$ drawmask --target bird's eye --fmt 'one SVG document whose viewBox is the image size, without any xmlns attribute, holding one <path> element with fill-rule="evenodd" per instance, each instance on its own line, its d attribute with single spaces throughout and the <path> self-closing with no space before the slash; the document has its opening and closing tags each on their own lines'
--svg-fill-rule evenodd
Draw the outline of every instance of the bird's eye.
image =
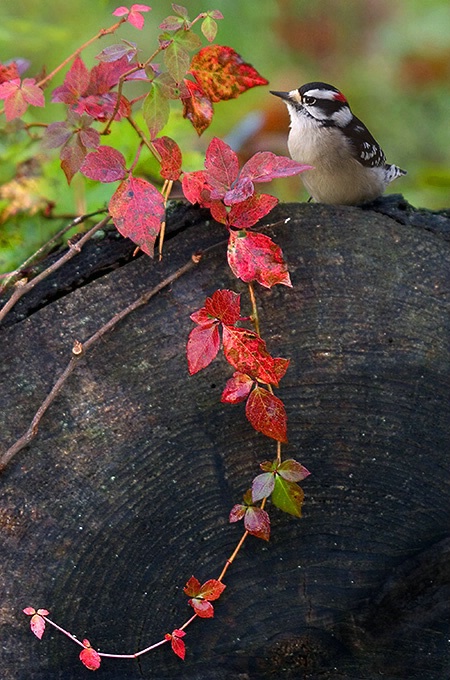
<svg viewBox="0 0 450 680">
<path fill-rule="evenodd" d="M 303 103 L 308 105 L 312 105 L 316 103 L 316 98 L 313 98 L 315 97 L 305 95 L 302 99 Z"/>
</svg>

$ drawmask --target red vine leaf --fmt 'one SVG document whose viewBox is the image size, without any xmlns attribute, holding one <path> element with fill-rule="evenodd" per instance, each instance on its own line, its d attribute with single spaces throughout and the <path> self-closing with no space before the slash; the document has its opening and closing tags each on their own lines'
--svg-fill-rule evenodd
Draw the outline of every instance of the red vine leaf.
<svg viewBox="0 0 450 680">
<path fill-rule="evenodd" d="M 210 188 L 205 178 L 204 171 L 195 171 L 188 173 L 184 173 L 182 180 L 182 187 L 185 197 L 193 204 L 197 203 L 204 207 L 209 207 L 210 203 Z"/>
<path fill-rule="evenodd" d="M 187 344 L 187 357 L 189 374 L 193 375 L 207 366 L 214 360 L 218 352 L 220 344 L 220 337 L 217 322 L 211 321 L 210 326 L 203 325 L 195 327 L 190 333 Z"/>
<path fill-rule="evenodd" d="M 171 645 L 172 649 L 177 656 L 184 660 L 186 651 L 184 642 L 181 638 L 186 635 L 185 631 L 179 629 L 175 629 L 171 634 L 168 633 L 164 636 L 166 640 L 171 641 Z"/>
<path fill-rule="evenodd" d="M 143 29 L 145 20 L 141 13 L 142 12 L 147 12 L 151 10 L 149 6 L 142 4 L 133 4 L 129 10 L 127 7 L 122 6 L 118 7 L 112 14 L 115 16 L 126 16 L 129 23 L 139 30 Z"/>
<path fill-rule="evenodd" d="M 164 200 L 160 192 L 151 184 L 143 179 L 130 176 L 121 183 L 109 201 L 109 211 L 116 227 L 123 236 L 129 238 L 135 243 L 147 254 L 152 257 L 156 238 L 159 233 L 161 224 L 165 214 Z"/>
<path fill-rule="evenodd" d="M 205 302 L 205 310 L 210 316 L 227 325 L 233 325 L 240 319 L 240 295 L 228 289 L 222 289 L 214 292 L 212 296 L 207 298 Z"/>
<path fill-rule="evenodd" d="M 283 402 L 277 397 L 264 388 L 257 386 L 251 393 L 246 404 L 246 416 L 256 431 L 262 432 L 265 435 L 281 442 L 287 442 L 287 418 Z"/>
<path fill-rule="evenodd" d="M 249 376 L 236 370 L 233 375 L 227 382 L 225 387 L 222 393 L 221 400 L 222 403 L 228 403 L 235 404 L 245 400 L 248 396 L 255 381 Z"/>
<path fill-rule="evenodd" d="M 251 88 L 261 85 L 267 85 L 268 81 L 259 74 L 250 64 L 246 63 L 238 53 L 230 47 L 215 45 L 204 47 L 192 59 L 189 72 L 193 75 L 199 85 L 213 103 L 238 97 L 242 93 Z"/>
<path fill-rule="evenodd" d="M 41 639 L 45 630 L 46 621 L 41 617 L 49 615 L 48 610 L 41 608 L 37 610 L 31 607 L 27 607 L 22 611 L 27 615 L 31 616 L 30 624 L 31 630 L 38 639 Z"/>
<path fill-rule="evenodd" d="M 80 170 L 86 177 L 105 183 L 117 181 L 125 178 L 127 174 L 125 165 L 126 163 L 124 156 L 115 148 L 107 146 L 101 146 L 94 151 L 87 154 L 81 167 Z"/>
<path fill-rule="evenodd" d="M 214 616 L 214 610 L 210 602 L 219 598 L 226 586 L 220 581 L 213 579 L 207 581 L 202 585 L 193 575 L 184 586 L 184 593 L 191 598 L 188 602 L 194 609 L 195 613 L 200 617 L 205 618 L 210 618 Z"/>
<path fill-rule="evenodd" d="M 312 168 L 312 166 L 301 164 L 285 156 L 278 156 L 271 152 L 265 151 L 263 152 L 258 152 L 248 160 L 242 168 L 241 175 L 246 177 L 254 182 L 268 182 L 274 180 L 272 179 L 295 175 Z"/>
<path fill-rule="evenodd" d="M 181 173 L 182 159 L 182 153 L 177 143 L 169 137 L 165 136 L 153 140 L 153 145 L 157 150 L 161 157 L 161 165 L 160 174 L 165 179 L 175 181 L 179 179 Z"/>
<path fill-rule="evenodd" d="M 286 264 L 281 249 L 266 235 L 245 230 L 238 231 L 230 230 L 227 255 L 229 265 L 235 276 L 247 283 L 255 280 L 263 286 L 269 288 L 277 284 L 292 286 Z"/>
<path fill-rule="evenodd" d="M 20 73 L 18 65 L 15 61 L 12 61 L 7 64 L 0 63 L 0 84 L 9 81 L 20 78 Z"/>
<path fill-rule="evenodd" d="M 225 358 L 236 370 L 246 374 L 264 383 L 271 384 L 278 386 L 279 379 L 280 359 L 274 359 L 267 350 L 265 341 L 257 334 L 253 331 L 243 328 L 231 327 L 224 325 L 223 330 L 223 345 Z M 282 359 L 281 361 L 285 363 L 287 370 L 288 360 Z"/>
<path fill-rule="evenodd" d="M 100 667 L 101 659 L 97 651 L 92 648 L 88 639 L 83 640 L 84 649 L 80 653 L 79 657 L 82 663 L 90 670 L 96 670 Z"/>
<path fill-rule="evenodd" d="M 266 215 L 279 203 L 277 198 L 267 194 L 253 194 L 243 201 L 239 203 L 233 204 L 227 218 L 227 222 L 229 226 L 233 226 L 242 229 L 251 227 Z"/>
<path fill-rule="evenodd" d="M 214 137 L 208 147 L 206 152 L 205 163 L 205 169 L 208 183 L 212 188 L 211 198 L 215 199 L 219 199 L 223 198 L 235 180 L 237 179 L 239 171 L 239 161 L 236 153 L 227 144 L 217 137 Z"/>
<path fill-rule="evenodd" d="M 5 99 L 5 116 L 8 121 L 22 116 L 26 111 L 29 105 L 41 107 L 45 106 L 45 99 L 42 89 L 36 85 L 36 79 L 26 78 L 22 81 L 18 78 L 14 78 L 0 84 L 0 99 Z"/>
<path fill-rule="evenodd" d="M 62 85 L 54 89 L 52 93 L 52 102 L 60 102 L 68 104 L 72 109 L 81 114 L 85 112 L 97 120 L 104 121 L 110 117 L 115 109 L 117 102 L 117 93 L 109 91 L 118 83 L 120 78 L 130 67 L 126 56 L 114 62 L 103 62 L 93 67 L 90 73 L 81 58 L 77 56 L 68 72 Z M 120 99 L 119 106 L 115 114 L 115 120 L 119 120 L 131 113 L 130 103 L 123 95 Z"/>
</svg>

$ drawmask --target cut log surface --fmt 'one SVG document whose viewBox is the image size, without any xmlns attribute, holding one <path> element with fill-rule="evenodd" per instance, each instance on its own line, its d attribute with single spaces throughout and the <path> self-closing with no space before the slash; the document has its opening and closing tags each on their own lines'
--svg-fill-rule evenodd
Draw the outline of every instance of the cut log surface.
<svg viewBox="0 0 450 680">
<path fill-rule="evenodd" d="M 271 353 L 292 360 L 277 392 L 288 410 L 288 442 L 282 456 L 299 460 L 313 473 L 302 484 L 306 496 L 301 520 L 267 506 L 273 526 L 269 543 L 250 536 L 225 578 L 227 588 L 215 605 L 215 618 L 195 621 L 186 631 L 187 658 L 183 663 L 166 644 L 138 660 L 103 660 L 97 677 L 112 680 L 162 680 L 385 679 L 440 680 L 450 677 L 450 266 L 449 217 L 378 202 L 376 210 L 320 205 L 283 205 L 270 214 L 265 231 L 280 245 L 289 264 L 293 287 L 256 288 L 263 336 Z M 9 680 L 79 680 L 89 673 L 78 660 L 79 647 L 49 628 L 40 642 L 30 633 L 24 606 L 47 607 L 50 617 L 102 652 L 133 653 L 161 639 L 193 614 L 182 588 L 193 573 L 200 581 L 216 578 L 242 533 L 242 524 L 228 524 L 229 511 L 249 487 L 261 461 L 276 457 L 275 443 L 252 429 L 241 405 L 220 404 L 221 392 L 233 369 L 221 358 L 193 377 L 188 376 L 185 347 L 192 323 L 188 317 L 219 287 L 242 292 L 243 316 L 251 312 L 245 285 L 233 279 L 226 263 L 226 244 L 221 243 L 194 268 L 123 321 L 85 355 L 42 420 L 36 438 L 12 460 L 0 478 L 2 679 Z M 169 218 L 169 234 L 161 264 L 144 256 L 132 259 L 133 244 L 114 235 L 88 245 L 72 263 L 20 301 L 1 331 L 0 400 L 0 440 L 5 451 L 27 428 L 35 412 L 70 358 L 74 340 L 84 341 L 119 310 L 187 262 L 192 254 L 226 238 L 226 231 L 197 210 L 182 207 Z"/>
</svg>

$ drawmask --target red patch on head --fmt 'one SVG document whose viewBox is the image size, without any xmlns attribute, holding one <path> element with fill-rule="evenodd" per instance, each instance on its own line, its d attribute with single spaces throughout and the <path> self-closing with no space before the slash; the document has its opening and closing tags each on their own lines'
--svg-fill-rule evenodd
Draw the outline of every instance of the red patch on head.
<svg viewBox="0 0 450 680">
<path fill-rule="evenodd" d="M 335 93 L 333 99 L 336 100 L 346 103 L 347 103 L 346 97 L 340 92 L 336 92 L 338 93 Z"/>
</svg>

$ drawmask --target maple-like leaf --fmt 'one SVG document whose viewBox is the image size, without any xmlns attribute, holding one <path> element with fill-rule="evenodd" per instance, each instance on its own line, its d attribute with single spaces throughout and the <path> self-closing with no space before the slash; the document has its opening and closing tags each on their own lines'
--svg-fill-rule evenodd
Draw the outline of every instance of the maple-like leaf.
<svg viewBox="0 0 450 680">
<path fill-rule="evenodd" d="M 130 9 L 124 6 L 120 6 L 113 12 L 113 16 L 126 16 L 129 23 L 139 30 L 143 29 L 145 20 L 141 13 L 142 12 L 147 12 L 151 10 L 151 7 L 143 4 L 133 4 Z"/>
<path fill-rule="evenodd" d="M 39 639 L 41 639 L 45 630 L 46 623 L 43 616 L 48 616 L 49 613 L 47 609 L 40 608 L 37 610 L 31 607 L 27 607 L 22 611 L 27 615 L 31 616 L 30 625 L 31 629 L 34 634 Z"/>
<path fill-rule="evenodd" d="M 256 430 L 269 437 L 281 442 L 287 442 L 287 418 L 285 408 L 283 402 L 277 397 L 264 388 L 257 386 L 251 393 L 246 404 L 246 415 L 249 421 Z"/>
<path fill-rule="evenodd" d="M 248 396 L 253 386 L 254 382 L 253 378 L 245 374 L 235 370 L 232 377 L 227 382 L 221 396 L 221 402 L 235 404 L 245 400 Z"/>
<path fill-rule="evenodd" d="M 82 642 L 84 646 L 83 650 L 80 653 L 79 657 L 82 663 L 90 670 L 97 670 L 100 666 L 101 662 L 101 658 L 97 651 L 92 648 L 90 644 L 89 640 L 85 639 Z"/>
<path fill-rule="evenodd" d="M 244 328 L 236 327 L 223 326 L 223 345 L 225 358 L 236 370 L 264 383 L 278 386 L 280 373 L 279 372 L 280 365 L 278 362 L 276 370 L 274 364 L 275 360 L 267 350 L 265 341 L 255 332 Z M 286 362 L 286 368 L 287 370 L 288 360 L 282 360 Z"/>
<path fill-rule="evenodd" d="M 85 176 L 91 179 L 106 183 L 112 182 L 124 179 L 127 175 L 125 158 L 117 149 L 105 145 L 100 147 L 86 156 L 80 170 Z"/>
<path fill-rule="evenodd" d="M 171 634 L 168 633 L 164 636 L 166 640 L 170 641 L 172 649 L 177 656 L 184 660 L 186 651 L 184 641 L 181 639 L 186 635 L 185 631 L 179 629 L 175 629 Z"/>
<path fill-rule="evenodd" d="M 214 360 L 218 352 L 220 344 L 220 337 L 217 322 L 212 322 L 210 326 L 203 325 L 195 327 L 189 334 L 187 345 L 187 354 L 188 368 L 190 375 L 193 375 L 207 366 Z"/>
<path fill-rule="evenodd" d="M 214 609 L 210 602 L 219 598 L 226 586 L 221 582 L 215 579 L 211 579 L 207 581 L 202 585 L 193 575 L 184 586 L 184 593 L 190 598 L 188 602 L 194 609 L 195 613 L 202 618 L 210 618 L 214 616 Z"/>
<path fill-rule="evenodd" d="M 0 99 L 5 99 L 5 116 L 8 121 L 21 117 L 26 111 L 29 105 L 41 107 L 45 106 L 45 99 L 42 89 L 36 85 L 36 79 L 26 78 L 22 81 L 18 78 L 14 78 L 0 84 Z"/>
<path fill-rule="evenodd" d="M 182 153 L 177 143 L 169 137 L 164 136 L 153 140 L 153 145 L 157 150 L 161 157 L 161 166 L 160 173 L 163 178 L 168 180 L 175 181 L 179 179 L 181 173 L 182 159 Z"/>
<path fill-rule="evenodd" d="M 204 47 L 192 59 L 189 71 L 213 103 L 237 97 L 248 89 L 261 85 L 267 85 L 268 81 L 264 78 L 233 49 L 226 46 L 215 45 Z"/>
<path fill-rule="evenodd" d="M 266 235 L 245 230 L 238 231 L 230 230 L 227 255 L 229 265 L 235 276 L 247 283 L 255 280 L 263 286 L 269 288 L 277 284 L 281 284 L 292 287 L 286 263 L 280 248 Z"/>
<path fill-rule="evenodd" d="M 165 211 L 164 200 L 160 192 L 151 184 L 143 179 L 130 176 L 121 183 L 109 201 L 109 211 L 116 227 L 123 236 L 129 238 L 141 248 L 149 256 L 153 256 L 155 240 L 159 233 Z"/>
<path fill-rule="evenodd" d="M 274 489 L 271 498 L 273 504 L 286 513 L 299 517 L 301 516 L 301 510 L 304 497 L 304 491 L 294 482 L 289 481 L 278 475 L 276 475 Z"/>
</svg>

